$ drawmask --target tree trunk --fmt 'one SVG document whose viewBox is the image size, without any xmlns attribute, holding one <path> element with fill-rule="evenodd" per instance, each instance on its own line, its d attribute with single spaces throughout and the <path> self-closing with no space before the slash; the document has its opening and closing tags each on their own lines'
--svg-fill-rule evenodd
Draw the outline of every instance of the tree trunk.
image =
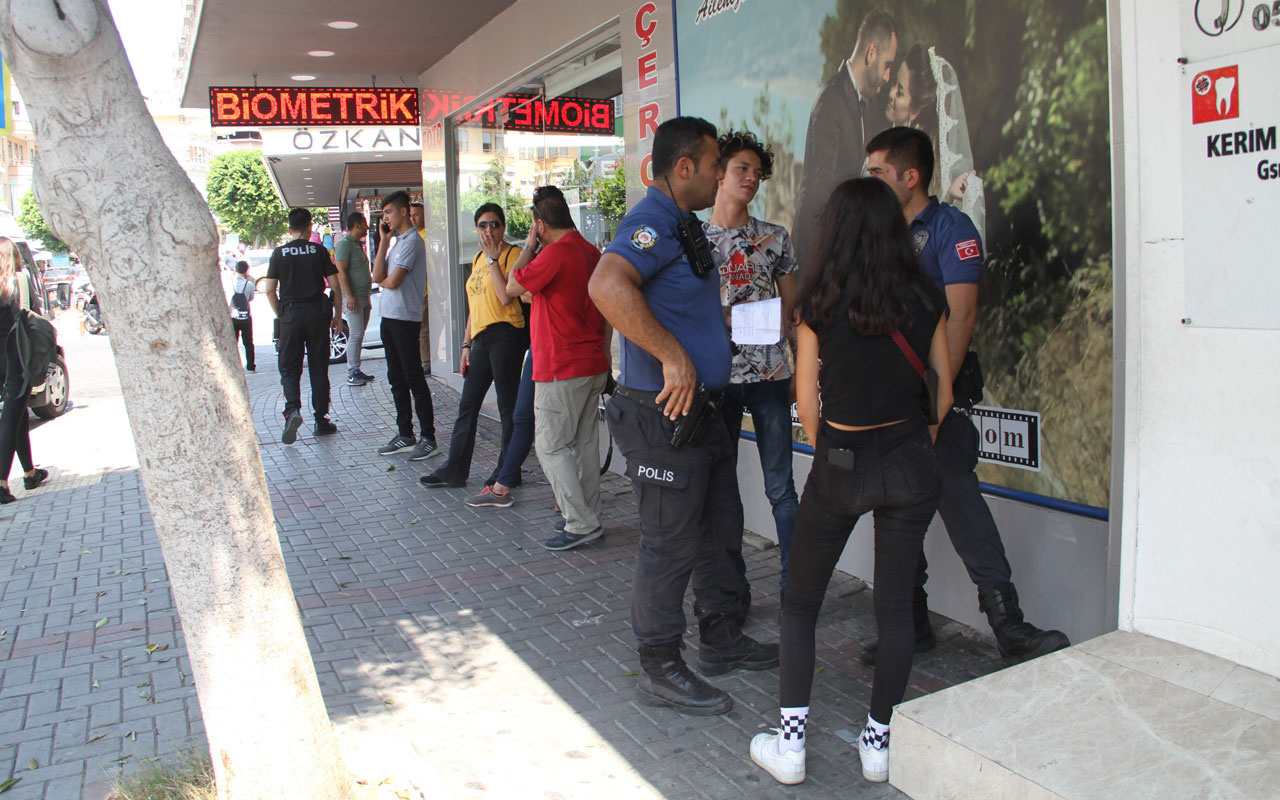
<svg viewBox="0 0 1280 800">
<path fill-rule="evenodd" d="M 39 147 L 34 188 L 51 229 L 83 258 L 112 324 L 111 341 L 137 450 L 141 474 L 183 626 L 221 798 L 280 798 L 322 800 L 350 799 L 353 789 L 327 716 L 282 557 L 243 377 L 219 280 L 216 229 L 207 206 L 165 146 L 139 92 L 110 13 L 102 0 L 0 0 L 0 46 L 29 109 Z"/>
</svg>

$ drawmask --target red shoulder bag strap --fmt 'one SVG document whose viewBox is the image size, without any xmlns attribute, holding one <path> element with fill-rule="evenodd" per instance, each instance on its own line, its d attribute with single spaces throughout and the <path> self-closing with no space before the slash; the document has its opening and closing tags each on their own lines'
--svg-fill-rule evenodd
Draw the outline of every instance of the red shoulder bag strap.
<svg viewBox="0 0 1280 800">
<path fill-rule="evenodd" d="M 892 339 L 913 367 L 919 376 L 923 379 L 926 371 L 923 363 L 915 352 L 910 346 L 902 333 L 899 329 L 895 329 L 891 335 Z"/>
</svg>

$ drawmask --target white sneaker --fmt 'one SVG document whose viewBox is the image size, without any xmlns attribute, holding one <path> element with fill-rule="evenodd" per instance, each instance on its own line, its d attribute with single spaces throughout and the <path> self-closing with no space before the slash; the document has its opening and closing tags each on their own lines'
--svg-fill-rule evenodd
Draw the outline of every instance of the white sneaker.
<svg viewBox="0 0 1280 800">
<path fill-rule="evenodd" d="M 889 757 L 888 734 L 884 735 L 883 746 L 878 748 L 868 739 L 868 733 L 864 730 L 863 734 L 859 739 L 859 752 L 861 760 L 863 778 L 871 782 L 884 782 L 888 781 L 889 765 Z"/>
<path fill-rule="evenodd" d="M 780 730 L 775 728 L 772 733 L 760 733 L 754 736 L 750 745 L 750 758 L 779 782 L 786 785 L 799 784 L 805 780 L 805 750 L 781 752 L 778 746 L 781 735 Z"/>
</svg>

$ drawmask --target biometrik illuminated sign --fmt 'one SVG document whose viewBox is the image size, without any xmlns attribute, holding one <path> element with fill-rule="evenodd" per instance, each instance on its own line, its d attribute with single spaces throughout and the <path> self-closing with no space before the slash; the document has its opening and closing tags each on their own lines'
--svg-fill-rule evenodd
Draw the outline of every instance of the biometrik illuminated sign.
<svg viewBox="0 0 1280 800">
<path fill-rule="evenodd" d="M 475 98 L 472 94 L 430 90 L 420 92 L 426 113 L 420 113 L 419 91 L 412 89 L 211 87 L 209 91 L 212 127 L 316 127 L 331 128 L 341 126 L 380 127 L 416 126 L 439 121 Z M 553 132 L 613 135 L 615 123 L 613 101 L 587 98 L 545 98 L 528 94 L 513 93 L 500 96 L 463 116 L 462 123 L 504 129 L 508 131 Z"/>
<path fill-rule="evenodd" d="M 211 125 L 215 127 L 324 126 L 347 125 L 365 126 L 402 125 L 417 125 L 419 117 L 417 89 L 357 88 L 310 88 L 210 87 Z"/>
</svg>

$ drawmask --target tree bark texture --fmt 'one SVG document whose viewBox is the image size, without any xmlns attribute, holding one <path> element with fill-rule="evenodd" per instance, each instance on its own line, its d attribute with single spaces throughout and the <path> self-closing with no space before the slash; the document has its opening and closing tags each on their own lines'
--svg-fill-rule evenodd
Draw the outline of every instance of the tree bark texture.
<svg viewBox="0 0 1280 800">
<path fill-rule="evenodd" d="M 34 189 L 52 230 L 83 258 L 111 322 L 111 341 L 137 449 L 143 482 L 183 626 L 221 798 L 332 800 L 351 797 L 352 786 L 327 715 L 282 557 L 243 376 L 218 275 L 217 236 L 210 212 L 163 142 L 141 96 L 110 13 L 103 0 L 0 0 L 0 45 L 29 110 L 38 144 Z"/>
</svg>

